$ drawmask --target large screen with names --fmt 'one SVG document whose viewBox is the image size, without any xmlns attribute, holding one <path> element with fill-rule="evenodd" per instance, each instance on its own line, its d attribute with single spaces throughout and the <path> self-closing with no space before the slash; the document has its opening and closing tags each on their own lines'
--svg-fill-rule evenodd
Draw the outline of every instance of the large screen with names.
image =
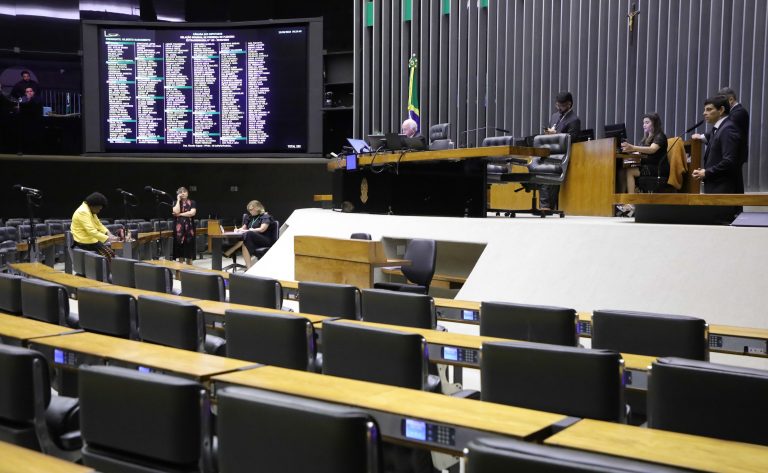
<svg viewBox="0 0 768 473">
<path fill-rule="evenodd" d="M 313 94 L 322 82 L 321 69 L 313 66 L 312 53 L 322 53 L 310 45 L 312 21 L 241 25 L 143 24 L 101 24 L 84 26 L 84 53 L 98 54 L 96 62 L 85 60 L 85 73 L 98 88 L 98 106 L 86 86 L 86 114 L 98 114 L 98 121 L 91 116 L 86 119 L 86 151 L 113 153 L 234 153 L 312 154 L 321 151 L 319 114 L 320 94 Z M 87 125 L 98 123 L 98 137 L 89 136 L 93 130 Z M 98 44 L 85 47 L 88 38 L 94 39 L 94 32 Z"/>
</svg>

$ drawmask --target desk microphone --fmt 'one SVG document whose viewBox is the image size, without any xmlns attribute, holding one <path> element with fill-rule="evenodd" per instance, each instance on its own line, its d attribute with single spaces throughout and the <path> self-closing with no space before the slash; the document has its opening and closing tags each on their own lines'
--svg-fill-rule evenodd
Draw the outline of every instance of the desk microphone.
<svg viewBox="0 0 768 473">
<path fill-rule="evenodd" d="M 703 119 L 685 131 L 686 134 L 689 133 L 697 128 L 703 124 L 705 120 Z"/>
<path fill-rule="evenodd" d="M 157 189 L 156 189 L 150 186 L 145 186 L 144 190 L 152 192 L 153 194 L 162 195 L 168 196 L 169 194 L 161 190 Z"/>
<path fill-rule="evenodd" d="M 18 184 L 15 185 L 11 187 L 14 188 L 12 189 L 32 194 L 41 194 L 41 191 L 37 189 L 22 186 Z"/>
<path fill-rule="evenodd" d="M 135 197 L 132 193 L 125 191 L 120 188 L 116 188 L 116 191 L 124 195 L 130 196 L 131 197 Z"/>
</svg>

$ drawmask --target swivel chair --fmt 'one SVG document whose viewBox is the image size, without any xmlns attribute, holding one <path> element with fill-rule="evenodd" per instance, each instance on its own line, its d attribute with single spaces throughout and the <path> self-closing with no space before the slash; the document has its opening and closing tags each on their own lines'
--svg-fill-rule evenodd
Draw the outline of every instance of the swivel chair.
<svg viewBox="0 0 768 473">
<path fill-rule="evenodd" d="M 205 300 L 217 301 L 222 302 L 226 300 L 226 296 L 224 279 L 221 274 L 197 271 L 186 270 L 180 272 L 181 286 L 182 284 L 181 294 L 182 296 Z"/>
<path fill-rule="evenodd" d="M 363 289 L 362 294 L 362 304 L 361 317 L 363 321 L 428 329 L 435 329 L 437 325 L 434 299 L 430 296 L 423 294 L 401 293 L 378 289 Z"/>
<path fill-rule="evenodd" d="M 437 253 L 435 240 L 423 239 L 412 239 L 407 243 L 404 259 L 410 260 L 411 264 L 402 266 L 401 271 L 408 281 L 410 281 L 414 284 L 408 284 L 389 282 L 378 282 L 374 284 L 374 288 L 403 292 L 410 292 L 420 294 L 428 294 L 430 285 L 435 271 Z"/>
<path fill-rule="evenodd" d="M 111 260 L 111 268 L 112 284 L 126 287 L 135 288 L 135 274 L 134 265 L 139 261 L 134 259 L 116 257 Z"/>
<path fill-rule="evenodd" d="M 450 133 L 450 123 L 442 123 L 434 125 L 429 128 L 429 150 L 437 150 L 452 149 L 456 147 L 449 137 Z"/>
<path fill-rule="evenodd" d="M 21 281 L 21 307 L 23 316 L 49 323 L 78 328 L 77 314 L 70 312 L 68 292 L 64 286 L 46 281 L 26 278 Z"/>
<path fill-rule="evenodd" d="M 78 292 L 78 311 L 80 327 L 84 330 L 129 339 L 138 340 L 137 300 L 130 294 L 107 291 L 97 288 L 81 288 Z"/>
<path fill-rule="evenodd" d="M 109 273 L 106 258 L 94 252 L 85 252 L 84 257 L 84 274 L 86 278 L 102 282 L 110 282 Z"/>
<path fill-rule="evenodd" d="M 138 301 L 138 316 L 139 336 L 140 340 L 187 350 L 223 356 L 226 354 L 226 343 L 222 338 L 206 334 L 203 314 L 200 308 L 187 302 L 167 299 L 159 296 L 139 296 Z"/>
<path fill-rule="evenodd" d="M 20 315 L 22 312 L 21 281 L 24 279 L 20 276 L 4 273 L 0 273 L 0 311 L 7 313 Z"/>
<path fill-rule="evenodd" d="M 482 302 L 480 312 L 480 335 L 493 337 L 513 339 L 517 340 L 571 346 L 578 346 L 578 336 L 577 315 L 575 309 L 496 302 Z"/>
<path fill-rule="evenodd" d="M 135 287 L 139 289 L 157 292 L 169 293 L 173 293 L 173 277 L 172 272 L 169 268 L 146 263 L 134 263 Z"/>
<path fill-rule="evenodd" d="M 370 240 L 372 239 L 371 234 L 367 233 L 366 233 L 356 232 L 358 233 L 353 233 L 350 235 L 350 239 L 366 240 Z"/>
<path fill-rule="evenodd" d="M 229 301 L 234 304 L 238 304 L 277 309 L 282 308 L 282 287 L 279 281 L 274 279 L 264 277 L 242 274 L 232 274 L 229 278 Z"/>
<path fill-rule="evenodd" d="M 300 311 L 304 313 L 349 319 L 360 319 L 360 290 L 355 286 L 343 284 L 309 282 L 299 281 L 298 286 Z"/>
</svg>

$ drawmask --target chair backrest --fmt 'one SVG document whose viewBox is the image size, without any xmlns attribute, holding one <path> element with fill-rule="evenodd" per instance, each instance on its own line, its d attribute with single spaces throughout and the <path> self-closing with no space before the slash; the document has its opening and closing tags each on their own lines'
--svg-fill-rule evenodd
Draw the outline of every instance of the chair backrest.
<svg viewBox="0 0 768 473">
<path fill-rule="evenodd" d="M 484 138 L 481 145 L 482 147 L 497 146 L 509 146 L 513 144 L 514 137 L 510 136 L 495 136 L 489 137 Z"/>
<path fill-rule="evenodd" d="M 18 231 L 18 235 L 19 241 L 23 241 L 27 240 L 30 236 L 32 231 L 32 227 L 26 224 L 22 224 L 17 227 Z"/>
<path fill-rule="evenodd" d="M 23 277 L 0 272 L 0 311 L 13 314 L 21 314 L 22 312 L 21 282 Z"/>
<path fill-rule="evenodd" d="M 5 235 L 5 240 L 7 241 L 11 241 L 18 242 L 19 240 L 18 230 L 17 227 L 11 226 L 5 226 L 7 227 L 3 227 Z"/>
<path fill-rule="evenodd" d="M 361 316 L 363 321 L 430 329 L 436 328 L 436 315 L 433 297 L 426 295 L 391 291 L 379 289 L 363 289 L 362 294 L 362 305 Z"/>
<path fill-rule="evenodd" d="M 359 233 L 352 233 L 349 239 L 368 240 L 372 240 L 371 234 L 367 233 L 361 233 L 357 232 Z"/>
<path fill-rule="evenodd" d="M 203 314 L 199 307 L 184 301 L 166 299 L 160 296 L 139 296 L 138 303 L 139 338 L 144 341 L 192 351 L 204 352 L 205 331 Z"/>
<path fill-rule="evenodd" d="M 661 357 L 669 356 L 700 360 L 708 360 L 708 328 L 706 322 L 702 319 L 688 316 L 622 311 L 597 310 L 593 312 L 592 325 L 592 348 L 604 348 L 626 353 Z"/>
<path fill-rule="evenodd" d="M 74 274 L 84 276 L 85 274 L 85 255 L 89 252 L 80 248 L 72 248 L 72 269 Z"/>
<path fill-rule="evenodd" d="M 278 309 L 282 308 L 282 287 L 279 281 L 275 279 L 244 274 L 238 274 L 232 273 L 229 278 L 229 297 L 231 303 Z"/>
<path fill-rule="evenodd" d="M 433 125 L 429 129 L 429 141 L 431 142 L 437 140 L 449 139 L 450 129 L 450 123 L 442 123 Z"/>
<path fill-rule="evenodd" d="M 56 235 L 63 234 L 65 230 L 64 231 L 64 226 L 62 222 L 60 221 L 56 221 L 58 222 L 50 222 L 48 223 L 49 233 L 51 235 Z"/>
<path fill-rule="evenodd" d="M 224 279 L 220 274 L 186 270 L 181 272 L 180 278 L 182 285 L 181 295 L 199 299 L 225 302 L 226 298 Z"/>
<path fill-rule="evenodd" d="M 48 225 L 43 223 L 38 223 L 34 225 L 34 236 L 37 237 L 43 236 L 50 235 L 50 231 Z"/>
<path fill-rule="evenodd" d="M 768 445 L 768 410 L 765 405 L 768 398 L 768 371 L 676 358 L 661 358 L 653 363 L 648 388 L 648 427 L 736 441 Z"/>
<path fill-rule="evenodd" d="M 150 222 L 140 222 L 139 225 L 138 229 L 140 233 L 149 233 L 153 231 L 154 227 L 152 223 Z"/>
<path fill-rule="evenodd" d="M 140 289 L 168 293 L 172 293 L 173 275 L 169 268 L 146 263 L 134 263 L 135 288 Z"/>
<path fill-rule="evenodd" d="M 585 451 L 539 444 L 506 438 L 479 438 L 471 441 L 468 446 L 467 461 L 467 473 L 493 473 L 505 471 L 522 471 L 530 473 L 610 473 L 667 473 L 689 471 L 652 463 Z"/>
<path fill-rule="evenodd" d="M 422 389 L 426 386 L 427 376 L 427 358 L 426 343 L 422 335 L 368 327 L 343 321 L 323 322 L 323 373 L 331 375 L 414 389 Z"/>
<path fill-rule="evenodd" d="M 623 363 L 620 353 L 609 350 L 586 349 L 522 342 L 483 343 L 481 361 L 481 397 L 486 401 L 558 413 L 570 416 L 590 418 L 609 421 L 624 421 L 626 414 L 624 399 Z"/>
<path fill-rule="evenodd" d="M 67 291 L 64 286 L 47 281 L 24 278 L 21 283 L 22 316 L 50 323 L 62 325 L 67 325 L 67 319 L 69 315 L 69 303 Z"/>
<path fill-rule="evenodd" d="M 99 333 L 125 338 L 138 339 L 137 314 L 137 300 L 130 294 L 107 291 L 96 288 L 79 288 L 78 293 L 78 307 L 79 323 L 82 329 Z"/>
<path fill-rule="evenodd" d="M 419 285 L 424 286 L 428 289 L 435 271 L 436 258 L 437 254 L 435 240 L 423 239 L 411 239 L 407 245 L 404 258 L 411 261 L 411 264 L 402 267 L 402 272 L 408 280 Z"/>
<path fill-rule="evenodd" d="M 257 311 L 227 310 L 225 314 L 226 326 L 227 353 L 228 357 L 299 370 L 310 370 L 314 367 L 316 351 L 313 328 L 311 322 L 305 318 L 289 314 L 269 313 Z"/>
<path fill-rule="evenodd" d="M 51 393 L 49 383 L 48 364 L 41 353 L 25 348 L 0 344 L 0 377 L 3 381 L 0 385 L 0 424 L 7 422 L 15 422 L 24 423 L 31 422 L 34 418 L 34 406 L 35 392 L 33 376 L 33 362 L 38 359 L 44 372 L 43 381 L 43 393 L 46 407 L 50 401 Z M 5 434 L 0 435 L 7 438 Z"/>
<path fill-rule="evenodd" d="M 105 366 L 85 366 L 79 372 L 79 393 L 81 405 L 81 429 L 84 442 L 83 453 L 84 463 L 100 471 L 210 471 L 210 467 L 205 467 L 211 443 L 208 399 L 205 390 L 197 382 L 155 373 L 144 373 L 124 368 Z"/>
<path fill-rule="evenodd" d="M 335 473 L 372 473 L 380 471 L 380 434 L 374 419 L 364 412 L 349 407 L 267 391 L 236 387 L 227 387 L 217 393 L 218 405 L 217 431 L 219 440 L 218 459 L 219 471 L 240 472 L 252 471 L 256 464 L 261 471 Z M 279 455 L 274 453 L 285 452 L 285 445 L 291 445 L 291 454 Z M 312 440 L 305 443 L 296 439 Z"/>
<path fill-rule="evenodd" d="M 560 180 L 564 179 L 566 173 L 570 155 L 571 135 L 567 133 L 558 133 L 560 134 L 542 135 L 538 135 L 533 138 L 533 147 L 542 148 L 546 148 L 550 150 L 550 155 L 545 159 L 549 161 L 555 160 L 559 161 L 560 171 Z"/>
<path fill-rule="evenodd" d="M 85 252 L 84 257 L 84 274 L 86 278 L 98 281 L 107 282 L 109 281 L 109 270 L 108 270 L 106 258 L 94 252 Z"/>
<path fill-rule="evenodd" d="M 308 282 L 299 281 L 298 286 L 300 311 L 305 313 L 350 319 L 360 319 L 360 290 L 354 286 L 343 284 Z"/>
<path fill-rule="evenodd" d="M 541 343 L 574 346 L 578 345 L 578 318 L 575 310 L 567 308 L 496 302 L 482 302 L 480 313 L 480 335 Z"/>
<path fill-rule="evenodd" d="M 139 260 L 118 257 L 114 257 L 111 262 L 111 268 L 112 284 L 127 287 L 135 287 L 135 273 L 134 266 Z"/>
</svg>

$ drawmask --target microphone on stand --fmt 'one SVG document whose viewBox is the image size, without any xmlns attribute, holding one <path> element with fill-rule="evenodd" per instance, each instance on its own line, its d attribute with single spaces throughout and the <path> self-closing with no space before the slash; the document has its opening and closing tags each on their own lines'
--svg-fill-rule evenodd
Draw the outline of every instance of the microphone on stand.
<svg viewBox="0 0 768 473">
<path fill-rule="evenodd" d="M 120 188 L 116 188 L 116 191 L 122 194 L 127 196 L 134 197 L 135 199 L 135 195 Z"/>
<path fill-rule="evenodd" d="M 41 194 L 41 191 L 37 189 L 22 186 L 18 184 L 15 185 L 11 187 L 15 190 L 19 190 L 19 191 L 31 194 L 35 194 L 37 195 Z"/>
<path fill-rule="evenodd" d="M 149 186 L 145 186 L 144 189 L 145 190 L 154 193 L 152 194 L 163 195 L 168 196 L 169 194 L 161 190 L 153 188 L 154 187 Z"/>
<path fill-rule="evenodd" d="M 697 128 L 703 124 L 705 120 L 703 119 L 702 119 L 694 125 L 686 130 L 685 133 L 689 133 Z"/>
</svg>

